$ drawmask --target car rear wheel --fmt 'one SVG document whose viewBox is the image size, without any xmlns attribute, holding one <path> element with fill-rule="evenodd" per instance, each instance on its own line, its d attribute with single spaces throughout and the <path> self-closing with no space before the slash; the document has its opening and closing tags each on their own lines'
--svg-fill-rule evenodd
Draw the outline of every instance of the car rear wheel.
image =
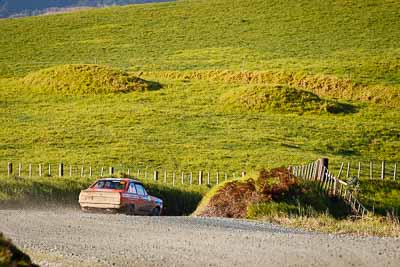
<svg viewBox="0 0 400 267">
<path fill-rule="evenodd" d="M 155 207 L 152 211 L 152 216 L 160 216 L 161 211 L 159 207 Z"/>
<path fill-rule="evenodd" d="M 135 209 L 134 205 L 127 205 L 126 210 L 126 214 L 129 215 L 135 215 Z"/>
</svg>

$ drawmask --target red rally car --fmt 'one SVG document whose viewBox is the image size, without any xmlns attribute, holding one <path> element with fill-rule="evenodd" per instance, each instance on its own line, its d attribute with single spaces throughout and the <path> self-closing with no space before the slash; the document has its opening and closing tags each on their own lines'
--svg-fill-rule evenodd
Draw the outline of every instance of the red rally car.
<svg viewBox="0 0 400 267">
<path fill-rule="evenodd" d="M 106 178 L 98 180 L 94 183 L 86 190 L 82 190 L 79 196 L 79 203 L 83 211 L 95 209 L 121 211 L 131 215 L 149 215 L 158 216 L 161 214 L 163 207 L 163 201 L 156 197 L 148 195 L 142 183 L 136 180 L 125 178 Z"/>
</svg>

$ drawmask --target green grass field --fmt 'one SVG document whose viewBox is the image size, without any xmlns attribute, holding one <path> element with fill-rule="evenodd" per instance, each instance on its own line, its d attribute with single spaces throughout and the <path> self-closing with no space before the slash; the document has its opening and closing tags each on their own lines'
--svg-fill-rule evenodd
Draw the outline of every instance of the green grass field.
<svg viewBox="0 0 400 267">
<path fill-rule="evenodd" d="M 400 135 L 399 117 L 400 81 L 400 2 L 394 0 L 372 1 L 330 1 L 198 0 L 89 10 L 57 15 L 0 20 L 0 141 L 0 169 L 4 174 L 7 161 L 30 163 L 63 162 L 67 164 L 118 165 L 178 170 L 240 171 L 307 162 L 325 156 L 335 162 L 380 160 L 385 159 L 391 163 L 399 161 Z M 33 91 L 25 75 L 48 67 L 71 63 L 93 63 L 104 64 L 126 71 L 132 71 L 144 79 L 163 85 L 158 90 L 105 94 L 52 94 L 44 83 Z M 264 97 L 265 90 L 253 97 L 252 92 L 266 86 L 270 88 L 291 88 L 293 94 L 281 95 L 271 103 Z M 237 77 L 243 71 L 270 72 L 269 78 L 247 83 Z M 309 107 L 290 96 L 303 96 L 300 90 L 313 92 L 319 100 Z M 326 112 L 326 103 L 332 103 L 346 111 L 337 113 Z M 261 108 L 246 108 L 248 102 L 250 107 L 259 106 L 257 101 L 264 101 Z M 203 73 L 219 70 L 218 77 Z M 234 71 L 236 76 L 221 71 Z"/>
<path fill-rule="evenodd" d="M 40 69 L 44 65 L 57 65 L 61 63 L 79 62 L 94 63 L 95 61 L 133 69 L 144 70 L 209 69 L 286 70 L 330 74 L 346 77 L 368 84 L 381 84 L 397 86 L 400 78 L 399 67 L 400 20 L 398 19 L 400 4 L 397 0 L 336 1 L 332 0 L 324 1 L 241 0 L 189 0 L 169 3 L 116 7 L 51 16 L 31 17 L 19 19 L 9 19 L 0 21 L 1 49 L 0 61 L 3 65 L 1 73 L 4 76 L 22 75 L 33 69 Z"/>
</svg>

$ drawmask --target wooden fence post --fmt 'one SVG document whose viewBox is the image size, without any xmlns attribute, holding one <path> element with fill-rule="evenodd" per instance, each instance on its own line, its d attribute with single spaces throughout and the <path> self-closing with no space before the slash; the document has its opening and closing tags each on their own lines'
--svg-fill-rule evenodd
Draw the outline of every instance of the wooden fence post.
<svg viewBox="0 0 400 267">
<path fill-rule="evenodd" d="M 315 164 L 313 161 L 311 164 L 310 162 L 310 167 L 309 180 L 313 180 L 312 179 L 314 176 L 314 164 Z"/>
<path fill-rule="evenodd" d="M 81 170 L 81 177 L 84 177 L 84 165 L 82 165 Z"/>
<path fill-rule="evenodd" d="M 336 196 L 337 192 L 337 178 L 333 177 L 334 182 L 333 189 L 333 195 Z"/>
<path fill-rule="evenodd" d="M 216 175 L 216 183 L 218 186 L 219 182 L 219 173 L 217 170 Z"/>
<path fill-rule="evenodd" d="M 100 175 L 102 178 L 104 175 L 104 168 L 102 165 Z"/>
<path fill-rule="evenodd" d="M 64 167 L 63 163 L 59 163 L 59 171 L 58 175 L 59 177 L 63 177 L 64 173 Z"/>
<path fill-rule="evenodd" d="M 18 177 L 21 177 L 22 171 L 22 163 L 19 163 L 18 166 Z"/>
<path fill-rule="evenodd" d="M 193 176 L 192 172 L 190 172 L 189 181 L 190 181 L 190 185 L 192 185 L 193 181 Z"/>
<path fill-rule="evenodd" d="M 13 166 L 11 162 L 8 162 L 7 169 L 8 176 L 11 176 L 13 171 Z"/>
<path fill-rule="evenodd" d="M 172 180 L 172 185 L 175 186 L 176 173 L 174 170 Z"/>
<path fill-rule="evenodd" d="M 318 166 L 318 170 L 317 179 L 321 180 L 321 178 L 324 178 L 324 173 L 328 168 L 329 162 L 328 158 L 322 158 L 317 161 Z"/>
<path fill-rule="evenodd" d="M 39 164 L 39 177 L 43 176 L 42 175 L 42 164 Z"/>
<path fill-rule="evenodd" d="M 51 165 L 49 162 L 48 169 L 48 175 L 51 176 Z"/>
<path fill-rule="evenodd" d="M 164 182 L 166 185 L 167 181 L 167 172 L 165 169 L 164 174 Z"/>
<path fill-rule="evenodd" d="M 110 166 L 109 169 L 109 174 L 110 176 L 114 174 L 114 167 Z"/>
<path fill-rule="evenodd" d="M 225 173 L 224 176 L 224 180 L 227 181 L 228 177 L 227 173 Z"/>
<path fill-rule="evenodd" d="M 210 185 L 211 184 L 210 177 L 210 172 L 207 172 L 207 185 Z"/>
<path fill-rule="evenodd" d="M 29 172 L 28 170 L 29 174 L 29 177 L 32 177 L 32 164 L 29 164 Z"/>
<path fill-rule="evenodd" d="M 93 172 L 91 164 L 89 167 L 89 177 L 92 177 L 93 176 Z"/>
<path fill-rule="evenodd" d="M 337 176 L 337 177 L 339 180 L 342 173 L 344 165 L 344 164 L 342 161 L 341 166 L 339 172 Z"/>
<path fill-rule="evenodd" d="M 158 175 L 160 173 L 156 170 L 155 170 L 153 175 L 153 179 L 154 181 L 158 181 L 158 177 L 159 179 Z"/>
<path fill-rule="evenodd" d="M 350 173 L 350 162 L 347 163 L 346 180 L 347 178 L 348 180 Z"/>
<path fill-rule="evenodd" d="M 397 168 L 397 163 L 395 163 L 394 166 L 393 180 L 396 180 Z"/>
<path fill-rule="evenodd" d="M 184 182 L 184 172 L 181 172 L 181 183 L 183 186 Z"/>
<path fill-rule="evenodd" d="M 383 180 L 385 177 L 385 162 L 383 159 L 382 163 L 381 174 L 381 179 Z"/>
<path fill-rule="evenodd" d="M 373 162 L 371 159 L 370 164 L 370 179 L 373 179 Z"/>
<path fill-rule="evenodd" d="M 361 173 L 361 162 L 358 162 L 358 167 L 357 178 L 360 179 Z"/>
<path fill-rule="evenodd" d="M 202 185 L 203 175 L 203 171 L 199 171 L 198 182 L 199 185 Z"/>
<path fill-rule="evenodd" d="M 140 169 L 138 169 L 137 172 L 137 179 L 140 179 Z"/>
<path fill-rule="evenodd" d="M 130 168 L 128 168 L 127 171 L 127 175 L 130 176 Z"/>
</svg>

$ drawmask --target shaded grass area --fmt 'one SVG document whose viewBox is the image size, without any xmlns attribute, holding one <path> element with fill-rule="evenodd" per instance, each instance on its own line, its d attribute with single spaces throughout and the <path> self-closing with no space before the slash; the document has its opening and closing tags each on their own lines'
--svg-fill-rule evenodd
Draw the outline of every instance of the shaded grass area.
<svg viewBox="0 0 400 267">
<path fill-rule="evenodd" d="M 6 238 L 0 231 L 0 266 L 2 267 L 15 266 L 24 266 L 29 267 L 31 266 L 34 267 L 38 265 L 33 264 L 29 256 L 24 253 L 14 245 L 13 246 L 12 242 Z"/>
<path fill-rule="evenodd" d="M 393 181 L 385 180 L 367 180 L 361 180 L 358 195 L 360 200 L 369 210 L 373 211 L 378 214 L 385 216 L 387 215 L 400 217 L 400 180 Z"/>
<path fill-rule="evenodd" d="M 40 178 L 10 178 L 0 177 L 0 207 L 35 207 L 39 206 L 43 207 L 57 205 L 63 205 L 72 206 L 78 208 L 79 206 L 78 199 L 80 191 L 86 188 L 95 181 L 94 179 L 80 178 L 75 177 L 69 178 L 44 177 Z M 200 186 L 184 186 L 178 185 L 174 187 L 150 181 L 143 180 L 143 182 L 149 194 L 159 197 L 163 199 L 165 208 L 164 214 L 173 216 L 178 215 L 187 215 L 193 212 L 208 188 Z"/>
</svg>

